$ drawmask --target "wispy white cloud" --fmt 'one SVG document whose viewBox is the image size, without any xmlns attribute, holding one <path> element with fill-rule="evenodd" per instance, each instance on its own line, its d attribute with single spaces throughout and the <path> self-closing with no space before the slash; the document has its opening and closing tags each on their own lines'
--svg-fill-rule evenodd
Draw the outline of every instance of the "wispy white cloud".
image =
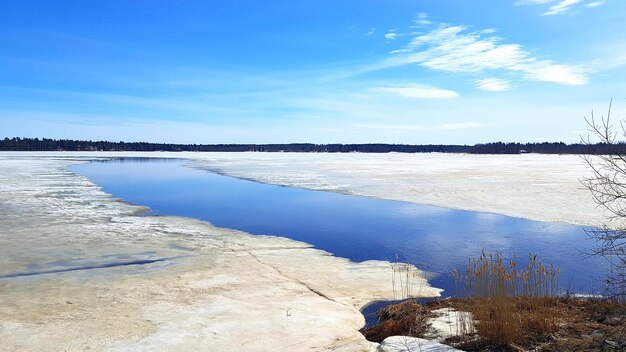
<svg viewBox="0 0 626 352">
<path fill-rule="evenodd" d="M 401 132 L 412 131 L 430 131 L 453 130 L 472 129 L 492 126 L 489 124 L 471 121 L 469 122 L 448 123 L 431 126 L 427 126 L 415 124 L 383 124 L 379 123 L 373 124 L 358 124 L 354 126 L 361 129 L 370 129 Z"/>
<path fill-rule="evenodd" d="M 399 35 L 395 32 L 392 31 L 387 33 L 384 36 L 386 40 L 391 41 L 397 38 L 398 36 Z"/>
<path fill-rule="evenodd" d="M 416 64 L 433 70 L 460 73 L 478 73 L 490 70 L 504 70 L 521 74 L 523 78 L 529 80 L 554 82 L 567 85 L 580 85 L 588 82 L 587 70 L 578 66 L 562 64 L 557 64 L 549 60 L 542 60 L 534 57 L 519 44 L 507 44 L 501 43 L 501 38 L 481 31 L 475 32 L 467 32 L 467 26 L 454 26 L 446 24 L 441 24 L 436 28 L 427 33 L 414 36 L 412 40 L 402 48 L 392 51 L 392 57 L 375 65 L 370 66 L 369 70 L 374 70 L 411 64 Z"/>
<path fill-rule="evenodd" d="M 485 91 L 497 92 L 506 91 L 512 89 L 511 82 L 506 80 L 495 78 L 487 78 L 483 79 L 475 80 L 475 83 L 478 88 Z"/>
<path fill-rule="evenodd" d="M 459 123 L 450 123 L 439 125 L 437 129 L 449 130 L 470 129 L 476 128 L 487 127 L 491 125 L 489 124 L 477 122 L 461 122 Z"/>
<path fill-rule="evenodd" d="M 571 130 L 563 132 L 566 134 L 574 134 L 580 136 L 582 136 L 589 133 L 589 131 L 587 130 Z"/>
<path fill-rule="evenodd" d="M 324 127 L 319 127 L 321 128 L 312 128 L 313 131 L 321 132 L 326 133 L 338 133 L 343 131 L 341 129 Z"/>
<path fill-rule="evenodd" d="M 582 85 L 588 82 L 587 72 L 582 68 L 574 66 L 540 62 L 525 67 L 521 66 L 521 70 L 525 71 L 525 77 L 530 80 L 538 81 L 555 82 L 566 85 Z"/>
<path fill-rule="evenodd" d="M 376 28 L 375 27 L 371 27 L 369 31 L 365 33 L 366 36 L 370 36 L 374 34 L 375 34 L 376 30 Z"/>
<path fill-rule="evenodd" d="M 564 12 L 569 10 L 571 6 L 572 6 L 581 2 L 581 0 L 560 0 L 559 2 L 549 7 L 548 11 L 544 12 L 542 15 L 546 16 L 549 15 L 556 15 Z"/>
<path fill-rule="evenodd" d="M 492 34 L 497 32 L 497 30 L 493 28 L 486 28 L 488 29 L 484 29 L 477 32 L 479 34 Z"/>
<path fill-rule="evenodd" d="M 586 4 L 586 7 L 591 8 L 598 7 L 604 5 L 605 1 L 593 1 Z"/>
<path fill-rule="evenodd" d="M 423 85 L 409 85 L 411 86 L 393 87 L 379 87 L 371 88 L 371 91 L 376 92 L 390 94 L 402 97 L 424 99 L 448 99 L 457 97 L 458 93 L 454 91 Z"/>
<path fill-rule="evenodd" d="M 555 1 L 553 0 L 520 0 L 513 3 L 516 5 L 523 5 L 540 4 L 544 4 Z"/>
<path fill-rule="evenodd" d="M 545 16 L 550 16 L 554 15 L 561 14 L 569 10 L 573 6 L 578 4 L 582 2 L 582 0 L 519 0 L 514 3 L 516 5 L 551 5 L 540 15 Z M 590 8 L 600 6 L 604 4 L 605 0 L 599 0 L 595 1 L 592 1 L 586 4 L 585 7 Z"/>
<path fill-rule="evenodd" d="M 433 22 L 428 19 L 428 14 L 423 12 L 417 14 L 413 22 L 417 25 L 428 25 L 432 23 Z"/>
<path fill-rule="evenodd" d="M 379 123 L 372 124 L 368 123 L 366 124 L 356 124 L 354 127 L 361 129 L 369 129 L 389 131 L 396 131 L 400 132 L 407 131 L 425 131 L 429 129 L 421 125 L 403 124 L 377 124 Z"/>
</svg>

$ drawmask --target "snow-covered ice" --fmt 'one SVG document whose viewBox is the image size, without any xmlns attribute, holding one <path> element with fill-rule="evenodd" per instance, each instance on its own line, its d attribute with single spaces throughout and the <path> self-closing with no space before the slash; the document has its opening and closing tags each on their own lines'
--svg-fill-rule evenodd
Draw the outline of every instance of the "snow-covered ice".
<svg viewBox="0 0 626 352">
<path fill-rule="evenodd" d="M 377 348 L 357 331 L 365 322 L 358 309 L 369 301 L 393 298 L 390 263 L 374 261 L 357 264 L 312 248 L 307 244 L 283 238 L 249 235 L 241 232 L 216 228 L 206 223 L 187 218 L 135 216 L 143 209 L 112 198 L 86 179 L 68 172 L 65 167 L 80 160 L 66 153 L 61 157 L 41 158 L 28 154 L 2 153 L 0 157 L 0 344 L 3 351 L 103 350 L 108 351 L 148 350 L 187 351 L 273 351 L 304 350 L 369 351 Z M 434 296 L 440 292 L 419 278 L 414 280 L 414 294 Z"/>
<path fill-rule="evenodd" d="M 426 154 L 404 154 L 400 153 L 378 154 L 353 153 L 335 154 L 312 153 L 308 154 L 288 153 L 207 153 L 195 158 L 198 167 L 232 176 L 281 185 L 323 190 L 453 208 L 501 214 L 541 221 L 552 221 L 586 225 L 602 225 L 607 215 L 597 208 L 588 190 L 581 184 L 580 179 L 590 174 L 590 170 L 581 158 L 575 155 L 544 155 L 534 154 L 506 155 Z"/>
<path fill-rule="evenodd" d="M 470 210 L 507 215 L 542 221 L 553 221 L 584 225 L 602 225 L 608 215 L 597 208 L 589 192 L 580 182 L 583 177 L 590 176 L 590 170 L 578 155 L 554 155 L 532 154 L 508 155 L 481 155 L 430 153 L 383 153 L 270 153 L 248 152 L 241 153 L 149 152 L 75 152 L 71 154 L 87 158 L 98 158 L 128 156 L 174 158 L 184 158 L 194 161 L 191 166 L 235 177 L 287 186 L 329 191 L 452 208 Z M 67 157 L 70 153 L 58 152 L 13 152 L 0 155 L 54 156 Z"/>
</svg>

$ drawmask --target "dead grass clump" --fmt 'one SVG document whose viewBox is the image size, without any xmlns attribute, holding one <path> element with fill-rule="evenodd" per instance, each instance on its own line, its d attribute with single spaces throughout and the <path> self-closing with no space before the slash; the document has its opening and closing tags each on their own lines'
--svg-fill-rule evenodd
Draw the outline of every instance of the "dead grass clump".
<svg viewBox="0 0 626 352">
<path fill-rule="evenodd" d="M 481 342 L 494 346 L 506 346 L 528 343 L 527 336 L 548 336 L 559 327 L 550 309 L 556 302 L 558 270 L 552 266 L 547 267 L 535 256 L 531 255 L 527 266 L 518 271 L 516 257 L 506 263 L 500 253 L 488 254 L 483 250 L 482 255 L 477 258 L 469 259 L 467 268 L 464 275 L 454 271 L 453 275 L 458 286 L 464 286 L 465 296 L 471 299 L 470 310 L 477 321 L 476 329 Z"/>
<path fill-rule="evenodd" d="M 464 336 L 455 336 L 445 339 L 444 343 L 469 351 L 551 351 L 555 352 L 566 351 L 626 351 L 626 304 L 604 299 L 581 299 L 566 297 L 552 297 L 548 305 L 542 306 L 536 314 L 540 316 L 549 317 L 550 326 L 521 326 L 524 336 L 523 340 L 507 345 L 489 343 L 478 336 L 469 333 Z M 379 312 L 380 322 L 376 327 L 361 330 L 368 340 L 379 342 L 389 336 L 406 335 L 427 338 L 432 338 L 431 332 L 424 322 L 430 317 L 434 317 L 434 311 L 446 308 L 458 311 L 471 311 L 475 306 L 474 298 L 454 298 L 432 301 L 421 305 L 414 301 L 406 301 L 386 307 Z M 538 307 L 532 301 L 534 297 L 516 297 L 513 304 L 517 310 L 517 315 L 522 316 L 529 313 L 529 307 Z M 538 318 L 521 319 L 529 324 Z M 545 331 L 551 331 L 548 335 Z"/>
<path fill-rule="evenodd" d="M 407 336 L 420 337 L 424 335 L 428 329 L 427 323 L 429 312 L 422 305 L 410 300 L 393 305 L 387 306 L 380 310 L 378 314 L 380 323 L 372 328 L 361 330 L 362 334 L 370 341 L 381 343 L 386 337 L 393 336 Z"/>
</svg>

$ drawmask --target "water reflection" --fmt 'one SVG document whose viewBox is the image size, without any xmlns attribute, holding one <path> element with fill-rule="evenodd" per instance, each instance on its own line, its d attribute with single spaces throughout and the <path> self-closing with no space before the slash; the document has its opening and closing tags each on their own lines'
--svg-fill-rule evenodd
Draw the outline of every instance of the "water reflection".
<svg viewBox="0 0 626 352">
<path fill-rule="evenodd" d="M 114 158 L 100 159 L 95 159 L 90 161 L 93 163 L 148 163 L 171 162 L 180 162 L 185 159 L 179 158 L 170 158 L 162 157 L 164 158 L 152 157 L 112 157 Z"/>
</svg>

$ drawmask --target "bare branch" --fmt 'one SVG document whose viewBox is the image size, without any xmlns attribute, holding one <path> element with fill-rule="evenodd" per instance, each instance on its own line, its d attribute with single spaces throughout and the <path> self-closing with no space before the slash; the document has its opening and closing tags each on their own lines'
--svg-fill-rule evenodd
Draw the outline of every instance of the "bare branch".
<svg viewBox="0 0 626 352">
<path fill-rule="evenodd" d="M 608 220 L 618 223 L 614 226 L 606 226 L 588 232 L 589 236 L 593 238 L 598 242 L 598 246 L 587 254 L 602 256 L 610 262 L 610 271 L 607 276 L 607 296 L 617 300 L 626 301 L 626 156 L 619 152 L 617 145 L 624 142 L 618 141 L 618 134 L 626 139 L 626 130 L 624 121 L 620 121 L 620 132 L 615 131 L 611 123 L 612 100 L 611 99 L 606 118 L 602 117 L 597 121 L 592 110 L 590 118 L 585 118 L 590 135 L 581 138 L 581 142 L 586 145 L 592 147 L 599 145 L 606 146 L 608 154 L 593 153 L 580 156 L 591 171 L 591 176 L 582 179 L 581 183 L 590 191 L 597 206 L 606 209 L 611 215 Z M 599 140 L 597 144 L 592 142 L 591 136 Z"/>
</svg>

